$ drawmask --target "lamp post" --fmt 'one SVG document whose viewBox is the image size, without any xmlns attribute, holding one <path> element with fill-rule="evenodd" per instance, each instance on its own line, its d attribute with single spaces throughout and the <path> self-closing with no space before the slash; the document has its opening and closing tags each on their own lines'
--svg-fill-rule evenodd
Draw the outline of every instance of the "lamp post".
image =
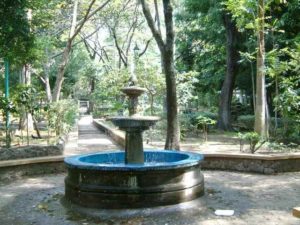
<svg viewBox="0 0 300 225">
<path fill-rule="evenodd" d="M 9 61 L 5 59 L 4 61 L 5 69 L 5 97 L 8 103 L 9 99 Z M 10 114 L 8 109 L 6 109 L 6 146 L 9 147 L 10 147 L 10 136 L 9 132 L 10 120 Z"/>
</svg>

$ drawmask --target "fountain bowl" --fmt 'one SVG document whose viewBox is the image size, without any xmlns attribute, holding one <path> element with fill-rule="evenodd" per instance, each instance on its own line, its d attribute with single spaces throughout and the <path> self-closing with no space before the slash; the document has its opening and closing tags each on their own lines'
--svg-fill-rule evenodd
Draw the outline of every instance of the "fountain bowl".
<svg viewBox="0 0 300 225">
<path fill-rule="evenodd" d="M 108 120 L 112 121 L 114 124 L 115 125 L 121 129 L 126 131 L 128 130 L 135 129 L 143 131 L 149 129 L 149 127 L 154 125 L 160 118 L 155 116 L 145 116 L 133 115 L 135 116 L 131 116 L 125 117 L 127 116 L 121 116 L 109 117 Z"/>
<path fill-rule="evenodd" d="M 170 205 L 193 200 L 204 194 L 204 179 L 200 169 L 200 165 L 203 158 L 202 154 L 165 150 L 145 150 L 144 155 L 145 160 L 144 164 L 124 164 L 124 151 L 105 152 L 69 157 L 65 158 L 68 174 L 65 180 L 65 198 L 72 203 L 85 207 L 105 209 L 140 208 L 145 208 L 166 205 Z"/>
<path fill-rule="evenodd" d="M 130 96 L 137 97 L 141 95 L 142 94 L 147 91 L 147 89 L 136 86 L 130 86 L 128 87 L 122 88 L 121 91 L 127 95 Z"/>
</svg>

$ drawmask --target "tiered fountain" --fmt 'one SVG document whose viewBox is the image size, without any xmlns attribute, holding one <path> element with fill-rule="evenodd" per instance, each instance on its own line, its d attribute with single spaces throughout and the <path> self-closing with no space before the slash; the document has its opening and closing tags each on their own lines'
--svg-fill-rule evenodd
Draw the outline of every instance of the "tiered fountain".
<svg viewBox="0 0 300 225">
<path fill-rule="evenodd" d="M 65 159 L 68 170 L 68 175 L 65 180 L 65 198 L 71 202 L 81 206 L 95 208 L 140 208 L 174 204 L 192 200 L 201 196 L 204 190 L 204 180 L 200 170 L 200 164 L 203 157 L 201 154 L 166 150 L 143 150 L 142 132 L 148 129 L 158 121 L 158 117 L 141 116 L 137 114 L 138 97 L 146 90 L 136 86 L 129 86 L 121 90 L 129 97 L 129 117 L 112 117 L 111 121 L 122 130 L 126 131 L 125 151 L 104 152 L 70 157 Z"/>
</svg>

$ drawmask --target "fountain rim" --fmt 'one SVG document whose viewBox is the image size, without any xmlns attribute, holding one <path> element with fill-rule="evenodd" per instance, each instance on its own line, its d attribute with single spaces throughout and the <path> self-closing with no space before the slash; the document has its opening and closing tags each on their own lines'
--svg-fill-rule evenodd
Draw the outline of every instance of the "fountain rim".
<svg viewBox="0 0 300 225">
<path fill-rule="evenodd" d="M 196 153 L 184 151 L 185 152 L 181 152 L 174 150 L 144 150 L 144 153 L 164 153 L 168 154 L 173 153 L 186 155 L 189 156 L 185 159 L 171 162 L 160 162 L 153 164 L 123 164 L 125 163 L 118 164 L 98 163 L 100 164 L 84 162 L 80 161 L 80 158 L 85 157 L 96 155 L 115 154 L 125 154 L 125 152 L 121 150 L 116 150 L 114 151 L 110 151 L 93 153 L 81 155 L 67 157 L 63 160 L 68 168 L 72 168 L 92 170 L 109 171 L 143 171 L 164 170 L 177 169 L 195 166 L 199 164 L 204 158 L 203 154 Z"/>
<path fill-rule="evenodd" d="M 120 120 L 125 121 L 123 120 L 130 121 L 128 120 L 133 121 L 157 121 L 161 119 L 160 117 L 154 116 L 144 116 L 138 115 L 135 115 L 131 116 L 112 116 L 107 118 L 107 120 L 117 120 L 122 121 Z"/>
</svg>

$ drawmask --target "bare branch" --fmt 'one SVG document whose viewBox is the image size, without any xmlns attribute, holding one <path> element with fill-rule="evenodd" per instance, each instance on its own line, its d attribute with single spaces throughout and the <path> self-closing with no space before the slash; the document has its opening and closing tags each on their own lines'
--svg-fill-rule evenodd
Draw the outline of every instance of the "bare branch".
<svg viewBox="0 0 300 225">
<path fill-rule="evenodd" d="M 146 43 L 144 50 L 139 54 L 139 57 L 143 56 L 145 52 L 146 52 L 149 45 L 152 39 L 153 38 L 149 39 Z"/>
<path fill-rule="evenodd" d="M 158 31 L 160 34 L 161 36 L 161 33 L 160 20 L 158 7 L 157 0 L 154 0 L 155 10 L 155 19 L 157 23 L 157 27 Z"/>
<path fill-rule="evenodd" d="M 127 57 L 124 53 L 122 49 L 120 48 L 117 38 L 115 30 L 115 28 L 111 28 L 109 29 L 114 39 L 115 45 L 117 49 L 119 56 L 125 67 L 129 66 L 128 65 L 127 61 Z"/>
<path fill-rule="evenodd" d="M 93 11 L 90 13 L 91 8 L 90 6 L 92 6 L 94 4 L 95 0 L 93 0 L 90 4 L 87 12 L 84 17 L 84 18 L 79 21 L 76 26 L 80 26 L 76 29 L 79 29 L 79 27 L 81 27 L 85 24 L 84 23 L 97 13 L 99 11 L 103 9 L 111 0 L 108 0 Z M 80 28 L 80 30 L 79 31 L 82 29 Z"/>
<path fill-rule="evenodd" d="M 151 29 L 153 35 L 156 41 L 161 52 L 164 52 L 165 44 L 162 38 L 162 36 L 157 29 L 156 30 L 155 24 L 153 19 L 149 8 L 145 0 L 140 0 L 141 4 L 142 4 L 143 12 L 150 29 Z"/>
<path fill-rule="evenodd" d="M 73 44 L 72 43 L 72 47 L 73 47 L 82 42 L 86 39 L 87 39 L 94 35 L 101 27 L 99 27 L 91 33 L 84 37 L 85 38 L 78 41 Z M 63 50 L 62 52 L 60 52 L 50 57 L 52 59 L 57 57 L 63 54 Z"/>
</svg>

